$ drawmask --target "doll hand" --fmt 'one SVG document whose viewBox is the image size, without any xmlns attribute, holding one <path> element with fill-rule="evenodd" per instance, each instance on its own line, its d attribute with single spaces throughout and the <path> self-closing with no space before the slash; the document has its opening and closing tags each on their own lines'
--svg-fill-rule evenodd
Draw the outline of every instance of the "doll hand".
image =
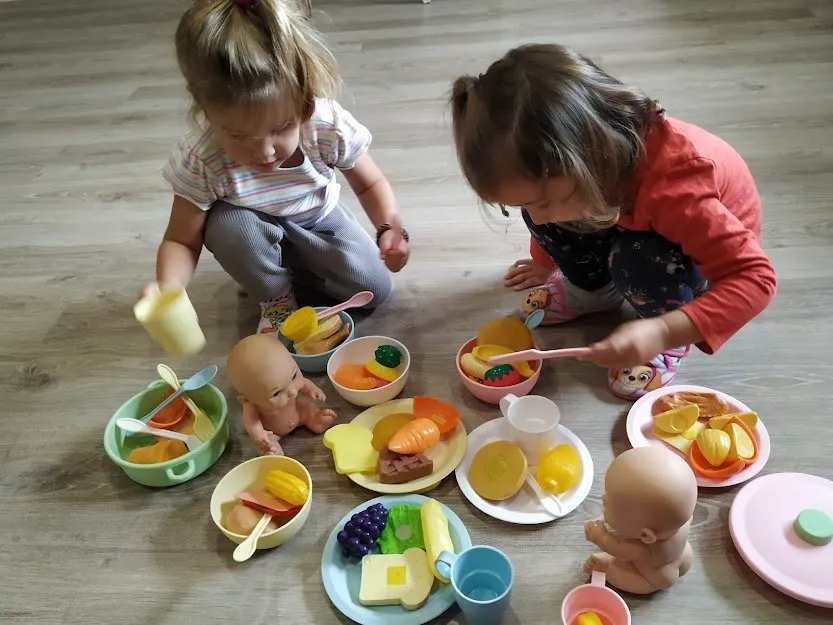
<svg viewBox="0 0 833 625">
<path fill-rule="evenodd" d="M 627 322 L 619 327 L 606 339 L 589 346 L 590 352 L 579 359 L 592 362 L 597 365 L 611 369 L 618 369 L 643 365 L 665 350 L 674 346 L 668 346 L 668 326 L 661 318 L 652 318 Z"/>
<path fill-rule="evenodd" d="M 324 392 L 318 388 L 314 388 L 309 395 L 313 399 L 319 401 L 326 401 L 326 396 Z"/>
<path fill-rule="evenodd" d="M 553 272 L 552 269 L 536 264 L 533 259 L 523 259 L 517 261 L 510 267 L 505 275 L 504 284 L 507 287 L 514 287 L 514 290 L 519 291 L 542 285 L 547 281 Z"/>
<path fill-rule="evenodd" d="M 585 538 L 590 542 L 597 545 L 607 533 L 604 523 L 600 521 L 588 521 L 585 525 Z"/>
<path fill-rule="evenodd" d="M 257 441 L 258 449 L 261 455 L 284 455 L 282 448 L 279 443 L 279 437 L 273 433 L 265 430 L 264 433 Z"/>
<path fill-rule="evenodd" d="M 380 257 L 390 271 L 395 273 L 400 271 L 407 264 L 409 257 L 409 244 L 402 235 L 401 231 L 394 227 L 382 234 L 379 241 Z"/>
</svg>

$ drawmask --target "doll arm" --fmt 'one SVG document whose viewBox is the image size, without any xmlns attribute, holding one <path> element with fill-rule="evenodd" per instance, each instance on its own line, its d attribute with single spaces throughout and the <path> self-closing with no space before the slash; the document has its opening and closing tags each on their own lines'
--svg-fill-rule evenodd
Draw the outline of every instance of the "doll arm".
<svg viewBox="0 0 833 625">
<path fill-rule="evenodd" d="M 248 401 L 243 403 L 243 417 L 244 427 L 251 440 L 262 450 L 268 450 L 277 444 L 278 438 L 275 434 L 265 429 L 261 422 L 261 414 L 259 409 Z"/>
<path fill-rule="evenodd" d="M 603 523 L 595 521 L 590 521 L 585 526 L 585 533 L 587 540 L 591 542 L 607 553 L 616 558 L 631 561 L 640 561 L 650 557 L 650 551 L 648 546 L 641 542 L 633 540 L 621 539 L 618 538 L 607 530 Z"/>
<path fill-rule="evenodd" d="M 299 390 L 299 392 L 308 396 L 315 400 L 322 401 L 326 401 L 326 396 L 322 390 L 309 379 L 305 378 L 303 384 Z"/>
</svg>

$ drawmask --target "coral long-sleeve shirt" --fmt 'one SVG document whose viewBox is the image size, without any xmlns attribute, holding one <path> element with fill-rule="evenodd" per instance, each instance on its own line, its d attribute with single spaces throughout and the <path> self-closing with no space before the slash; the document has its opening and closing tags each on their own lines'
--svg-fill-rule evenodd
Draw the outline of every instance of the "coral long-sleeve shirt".
<svg viewBox="0 0 833 625">
<path fill-rule="evenodd" d="M 775 271 L 761 247 L 761 202 L 750 171 L 736 151 L 724 141 L 700 128 L 671 118 L 661 117 L 647 138 L 645 155 L 625 196 L 625 200 L 618 226 L 635 231 L 654 231 L 679 246 L 712 285 L 708 291 L 682 307 L 705 339 L 698 347 L 708 353 L 713 353 L 768 305 L 774 296 L 776 288 Z"/>
</svg>

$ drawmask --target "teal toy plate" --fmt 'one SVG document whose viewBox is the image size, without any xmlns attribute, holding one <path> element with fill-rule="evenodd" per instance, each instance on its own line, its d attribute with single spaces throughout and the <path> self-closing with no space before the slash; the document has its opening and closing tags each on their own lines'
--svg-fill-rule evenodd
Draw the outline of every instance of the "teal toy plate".
<svg viewBox="0 0 833 625">
<path fill-rule="evenodd" d="M 399 496 L 389 495 L 366 501 L 349 512 L 338 522 L 326 541 L 321 563 L 322 581 L 326 592 L 334 606 L 348 618 L 363 625 L 422 625 L 438 617 L 455 603 L 454 589 L 448 584 L 442 584 L 435 580 L 433 590 L 425 604 L 418 610 L 408 610 L 400 605 L 380 606 L 362 606 L 358 600 L 361 577 L 361 565 L 359 561 L 345 559 L 337 542 L 337 534 L 352 516 L 379 502 L 386 507 L 402 504 L 421 505 L 429 499 L 421 495 L 412 494 Z M 460 518 L 448 507 L 440 503 L 449 523 L 449 530 L 456 554 L 472 546 L 469 534 Z"/>
</svg>

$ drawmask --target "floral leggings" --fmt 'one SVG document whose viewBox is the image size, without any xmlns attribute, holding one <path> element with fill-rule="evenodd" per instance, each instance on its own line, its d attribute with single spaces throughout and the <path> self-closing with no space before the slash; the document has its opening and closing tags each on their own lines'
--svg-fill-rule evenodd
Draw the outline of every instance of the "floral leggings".
<svg viewBox="0 0 833 625">
<path fill-rule="evenodd" d="M 640 317 L 649 318 L 677 309 L 705 292 L 710 286 L 690 257 L 686 256 L 680 247 L 654 232 L 631 231 L 618 227 L 587 233 L 577 233 L 551 223 L 540 225 L 533 224 L 527 213 L 523 211 L 523 218 L 535 241 L 556 263 L 564 275 L 574 285 L 589 292 L 601 289 L 612 282 L 634 308 Z"/>
</svg>

